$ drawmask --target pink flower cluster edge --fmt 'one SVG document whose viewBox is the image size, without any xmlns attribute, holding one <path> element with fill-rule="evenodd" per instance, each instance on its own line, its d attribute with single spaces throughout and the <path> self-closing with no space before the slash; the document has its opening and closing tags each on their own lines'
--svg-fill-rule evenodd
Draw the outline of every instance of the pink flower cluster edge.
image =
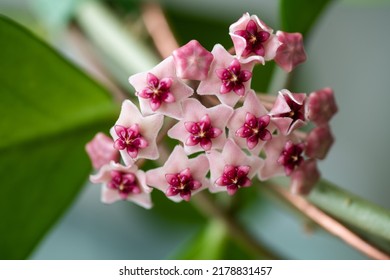
<svg viewBox="0 0 390 280">
<path fill-rule="evenodd" d="M 128 200 L 146 208 L 152 208 L 151 191 L 157 188 L 174 202 L 189 201 L 193 195 L 206 189 L 213 193 L 224 191 L 233 196 L 239 189 L 253 186 L 253 178 L 264 181 L 277 176 L 289 176 L 291 180 L 291 192 L 301 195 L 307 195 L 321 177 L 316 162 L 325 158 L 334 141 L 329 122 L 337 110 L 332 88 L 325 88 L 309 93 L 293 93 L 286 89 L 281 89 L 276 96 L 258 94 L 251 87 L 254 67 L 259 67 L 272 59 L 285 71 L 290 72 L 299 64 L 305 61 L 306 57 L 301 33 L 275 32 L 255 15 L 245 14 L 229 27 L 229 32 L 235 50 L 229 51 L 217 43 L 210 53 L 195 39 L 173 51 L 172 55 L 148 71 L 132 75 L 128 81 L 134 88 L 139 101 L 139 107 L 128 99 L 123 102 L 119 118 L 110 131 L 111 137 L 99 132 L 86 146 L 86 150 L 97 173 L 89 177 L 93 183 L 102 184 L 102 201 L 107 204 L 120 200 Z M 162 151 L 167 149 L 161 141 L 166 136 L 180 141 L 163 161 Z M 144 171 L 140 168 L 144 160 L 153 160 L 161 165 L 157 168 Z M 164 123 L 170 123 L 169 118 L 176 123 L 167 131 L 167 135 L 159 135 Z M 299 130 L 303 127 L 312 129 L 308 132 Z"/>
</svg>

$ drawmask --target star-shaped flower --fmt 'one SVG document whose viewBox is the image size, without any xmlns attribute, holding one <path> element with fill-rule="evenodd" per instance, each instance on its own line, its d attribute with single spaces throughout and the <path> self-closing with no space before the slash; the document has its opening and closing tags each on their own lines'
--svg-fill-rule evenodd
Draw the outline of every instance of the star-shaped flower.
<svg viewBox="0 0 390 280">
<path fill-rule="evenodd" d="M 275 58 L 275 62 L 283 69 L 287 72 L 291 72 L 296 66 L 302 63 L 306 60 L 306 55 L 303 43 L 302 34 L 298 33 L 289 33 L 281 31 L 277 31 L 276 35 L 281 45 L 278 47 Z"/>
<path fill-rule="evenodd" d="M 176 68 L 176 73 L 179 78 L 193 80 L 202 80 L 206 79 L 208 74 L 213 57 L 212 53 L 206 50 L 199 42 L 195 40 L 191 40 L 190 42 L 183 46 L 177 49 L 172 53 L 174 60 Z"/>
<path fill-rule="evenodd" d="M 241 148 L 247 148 L 254 155 L 258 155 L 266 141 L 270 140 L 272 137 L 272 133 L 275 128 L 270 122 L 270 117 L 267 111 L 257 97 L 253 90 L 249 91 L 242 107 L 236 109 L 228 124 L 229 132 L 229 138 L 234 140 Z"/>
<path fill-rule="evenodd" d="M 95 169 L 98 169 L 104 165 L 109 163 L 111 161 L 119 161 L 119 155 L 118 151 L 114 147 L 114 141 L 103 133 L 97 133 L 91 141 L 87 143 L 85 148 L 91 160 L 92 164 Z"/>
<path fill-rule="evenodd" d="M 111 134 L 114 140 L 114 147 L 119 150 L 126 165 L 131 165 L 137 158 L 157 159 L 159 156 L 156 140 L 157 135 L 163 124 L 163 115 L 154 115 L 145 117 L 141 114 L 136 106 L 129 100 L 125 100 L 122 104 L 122 107 L 120 115 L 114 127 L 110 131 Z"/>
<path fill-rule="evenodd" d="M 148 185 L 156 188 L 162 191 L 173 201 L 178 202 L 182 200 L 189 201 L 192 195 L 193 195 L 200 191 L 209 187 L 209 183 L 206 178 L 209 168 L 209 164 L 205 155 L 200 155 L 194 158 L 189 159 L 185 153 L 184 149 L 179 145 L 177 145 L 165 163 L 163 167 L 158 168 L 147 171 L 146 176 L 146 181 Z"/>
<path fill-rule="evenodd" d="M 226 140 L 225 130 L 226 124 L 233 113 L 233 109 L 227 106 L 222 104 L 209 108 L 204 107 L 197 99 L 189 98 L 183 102 L 183 119 L 181 120 L 168 131 L 168 136 L 172 138 L 180 140 L 184 145 L 184 149 L 188 155 L 200 151 L 208 151 L 211 149 L 222 148 Z"/>
<path fill-rule="evenodd" d="M 264 148 L 266 156 L 265 160 L 264 165 L 259 171 L 258 175 L 259 179 L 263 181 L 273 177 L 286 175 L 290 175 L 293 170 L 303 162 L 303 157 L 304 147 L 303 143 L 299 142 L 297 138 L 292 134 L 287 136 L 281 135 L 273 136 L 273 138 L 264 145 Z"/>
<path fill-rule="evenodd" d="M 333 90 L 330 88 L 324 88 L 311 93 L 310 94 L 307 103 L 307 108 L 306 115 L 309 120 L 312 121 L 318 125 L 322 125 L 328 123 L 333 116 L 337 113 L 338 109 L 334 96 Z"/>
<path fill-rule="evenodd" d="M 253 61 L 257 61 L 264 64 L 264 61 L 272 60 L 275 57 L 277 48 L 279 47 L 280 43 L 276 36 L 273 34 L 273 30 L 269 27 L 255 15 L 250 16 L 249 13 L 245 13 L 240 19 L 229 27 L 229 35 L 231 36 L 237 56 L 241 62 L 246 63 Z"/>
<path fill-rule="evenodd" d="M 91 183 L 102 183 L 102 194 L 101 198 L 103 203 L 112 203 L 119 200 L 126 200 L 131 201 L 145 208 L 150 209 L 152 205 L 150 193 L 153 190 L 147 186 L 145 174 L 142 170 L 138 170 L 137 165 L 132 165 L 126 167 L 114 162 L 102 166 L 97 174 L 90 176 Z"/>
<path fill-rule="evenodd" d="M 305 110 L 305 106 L 306 94 L 302 93 L 292 93 L 286 89 L 282 89 L 284 90 L 279 91 L 279 94 L 272 109 L 271 108 L 270 114 L 272 118 L 273 123 L 278 127 L 282 134 L 286 135 L 290 134 L 293 130 L 298 128 L 306 124 Z"/>
<path fill-rule="evenodd" d="M 222 152 L 219 152 L 215 150 L 210 151 L 207 155 L 210 165 L 211 184 L 210 189 L 211 192 L 216 192 L 227 191 L 229 195 L 234 195 L 239 188 L 251 186 L 251 180 L 262 166 L 264 161 L 258 157 L 246 155 L 233 141 L 229 139 L 224 146 Z"/>
<path fill-rule="evenodd" d="M 221 102 L 222 103 L 232 107 L 236 104 L 241 97 L 245 96 L 250 89 L 250 82 L 252 75 L 253 63 L 246 64 L 242 64 L 233 56 L 226 51 L 221 45 L 218 44 L 213 47 L 212 53 L 214 57 L 207 79 L 203 80 L 199 85 L 197 92 L 200 95 L 216 95 Z"/>
<path fill-rule="evenodd" d="M 182 114 L 181 102 L 193 94 L 193 89 L 185 84 L 181 79 L 178 79 L 175 73 L 175 64 L 172 56 L 170 56 L 149 71 L 130 76 L 129 80 L 130 84 L 134 87 L 139 98 L 140 107 L 143 115 L 150 115 L 156 113 L 163 114 L 176 119 L 180 118 Z"/>
</svg>

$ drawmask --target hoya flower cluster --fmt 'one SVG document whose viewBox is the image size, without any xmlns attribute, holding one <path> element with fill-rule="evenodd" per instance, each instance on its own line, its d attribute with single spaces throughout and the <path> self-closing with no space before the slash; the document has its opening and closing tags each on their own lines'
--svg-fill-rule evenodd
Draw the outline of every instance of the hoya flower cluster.
<svg viewBox="0 0 390 280">
<path fill-rule="evenodd" d="M 333 138 L 328 123 L 337 110 L 332 90 L 327 88 L 316 91 L 308 95 L 303 93 L 292 93 L 286 89 L 280 90 L 277 97 L 261 95 L 252 90 L 253 68 L 272 60 L 288 72 L 306 59 L 301 33 L 275 32 L 257 17 L 246 13 L 235 23 L 230 26 L 229 33 L 233 41 L 234 51 L 229 52 L 222 45 L 216 44 L 211 53 L 194 40 L 176 50 L 166 59 L 149 71 L 131 76 L 128 81 L 134 88 L 139 100 L 140 109 L 128 99 L 123 102 L 120 116 L 111 130 L 111 138 L 100 133 L 86 146 L 94 167 L 99 170 L 96 175 L 91 176 L 91 182 L 103 184 L 102 199 L 107 204 L 124 198 L 147 208 L 152 206 L 150 194 L 153 189 L 162 190 L 172 201 L 190 200 L 192 196 L 201 191 L 219 192 L 224 191 L 233 196 L 239 189 L 252 186 L 254 177 L 262 181 L 282 175 L 291 177 L 291 191 L 298 194 L 307 194 L 320 177 L 316 162 L 324 158 L 333 142 Z M 167 131 L 167 136 L 180 141 L 160 167 L 143 172 L 140 162 L 147 160 L 159 160 L 164 138 L 160 131 L 164 124 L 169 125 L 168 119 L 174 119 L 175 123 Z M 297 130 L 311 121 L 313 129 L 308 133 Z"/>
</svg>

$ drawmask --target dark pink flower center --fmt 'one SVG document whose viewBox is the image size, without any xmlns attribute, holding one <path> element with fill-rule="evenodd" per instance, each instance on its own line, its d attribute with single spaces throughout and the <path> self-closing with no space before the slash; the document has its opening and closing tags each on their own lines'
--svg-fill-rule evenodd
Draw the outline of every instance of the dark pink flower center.
<svg viewBox="0 0 390 280">
<path fill-rule="evenodd" d="M 265 54 L 265 49 L 263 44 L 269 39 L 270 35 L 270 33 L 261 29 L 258 32 L 258 27 L 255 21 L 254 20 L 250 20 L 247 25 L 245 30 L 238 30 L 234 32 L 237 35 L 243 37 L 246 41 L 246 47 L 243 53 L 242 54 L 243 57 L 246 57 L 252 53 L 253 53 L 260 56 L 264 56 Z"/>
<path fill-rule="evenodd" d="M 119 196 L 123 199 L 127 199 L 129 195 L 141 193 L 141 189 L 138 185 L 135 174 L 131 173 L 126 173 L 118 171 L 111 171 L 110 176 L 111 174 L 111 179 L 108 183 L 108 187 L 111 189 L 117 190 L 119 194 Z"/>
<path fill-rule="evenodd" d="M 290 127 L 297 121 L 299 120 L 304 121 L 306 120 L 305 115 L 305 108 L 304 103 L 300 104 L 293 100 L 289 95 L 285 94 L 283 94 L 284 99 L 285 97 L 286 102 L 290 109 L 290 111 L 289 112 L 273 115 L 273 117 L 286 118 L 291 118 L 292 120 Z"/>
<path fill-rule="evenodd" d="M 139 96 L 146 99 L 150 99 L 150 105 L 152 110 L 155 111 L 160 107 L 163 102 L 170 103 L 175 102 L 175 96 L 171 93 L 170 89 L 173 82 L 173 78 L 164 78 L 160 80 L 154 75 L 151 73 L 147 73 L 147 82 L 148 86 L 144 88 L 141 92 L 138 93 Z"/>
<path fill-rule="evenodd" d="M 241 70 L 241 65 L 237 59 L 234 59 L 230 65 L 230 66 L 226 68 L 216 69 L 216 73 L 218 77 L 222 82 L 220 89 L 220 93 L 225 94 L 234 91 L 237 95 L 241 96 L 245 96 L 245 87 L 243 83 L 247 82 L 252 76 L 251 72 L 247 70 Z"/>
<path fill-rule="evenodd" d="M 263 141 L 267 141 L 271 139 L 272 135 L 267 128 L 270 122 L 270 115 L 265 115 L 258 118 L 252 114 L 248 112 L 246 115 L 245 124 L 236 131 L 236 135 L 242 138 L 247 138 L 247 144 L 249 149 L 253 149 L 258 143 L 259 139 Z"/>
<path fill-rule="evenodd" d="M 194 146 L 199 144 L 205 150 L 210 150 L 212 143 L 211 139 L 218 137 L 222 132 L 222 130 L 218 128 L 214 128 L 211 123 L 209 116 L 207 114 L 198 122 L 185 122 L 184 124 L 186 129 L 190 134 L 186 141 L 186 145 L 190 146 Z"/>
<path fill-rule="evenodd" d="M 251 181 L 248 177 L 248 174 L 250 170 L 250 166 L 246 166 L 240 165 L 242 166 L 225 165 L 224 170 L 222 176 L 217 179 L 215 183 L 220 186 L 225 186 L 227 187 L 227 191 L 229 195 L 234 195 L 238 189 L 238 188 L 243 187 L 248 187 L 251 185 Z"/>
<path fill-rule="evenodd" d="M 119 138 L 114 142 L 114 148 L 121 150 L 126 150 L 132 158 L 136 158 L 140 149 L 147 147 L 148 143 L 143 137 L 139 131 L 139 127 L 137 123 L 127 128 L 120 125 L 115 125 L 114 129 L 116 133 Z"/>
<path fill-rule="evenodd" d="M 304 161 L 304 159 L 302 155 L 305 148 L 305 146 L 303 143 L 295 144 L 290 140 L 286 142 L 286 143 L 283 150 L 280 155 L 278 159 L 278 163 L 284 167 L 286 175 L 289 176 L 295 169 L 297 167 Z"/>
<path fill-rule="evenodd" d="M 175 196 L 179 194 L 184 200 L 189 201 L 191 197 L 192 193 L 192 191 L 199 189 L 202 185 L 201 183 L 193 178 L 191 172 L 189 168 L 186 168 L 179 173 L 171 174 L 166 174 L 165 176 L 169 186 L 166 192 L 167 197 L 168 196 Z"/>
</svg>

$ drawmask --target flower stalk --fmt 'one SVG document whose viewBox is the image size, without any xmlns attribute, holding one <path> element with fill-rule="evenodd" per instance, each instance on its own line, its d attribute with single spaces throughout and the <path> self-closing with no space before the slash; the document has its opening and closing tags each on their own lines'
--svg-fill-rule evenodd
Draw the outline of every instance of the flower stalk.
<svg viewBox="0 0 390 280">
<path fill-rule="evenodd" d="M 272 184 L 267 184 L 268 189 L 277 194 L 279 197 L 288 202 L 303 214 L 309 218 L 330 233 L 338 237 L 348 244 L 352 247 L 373 259 L 377 259 L 386 260 L 390 259 L 390 255 L 382 251 L 363 239 L 340 222 L 330 216 L 308 201 L 298 196 L 292 194 L 283 188 Z"/>
</svg>

